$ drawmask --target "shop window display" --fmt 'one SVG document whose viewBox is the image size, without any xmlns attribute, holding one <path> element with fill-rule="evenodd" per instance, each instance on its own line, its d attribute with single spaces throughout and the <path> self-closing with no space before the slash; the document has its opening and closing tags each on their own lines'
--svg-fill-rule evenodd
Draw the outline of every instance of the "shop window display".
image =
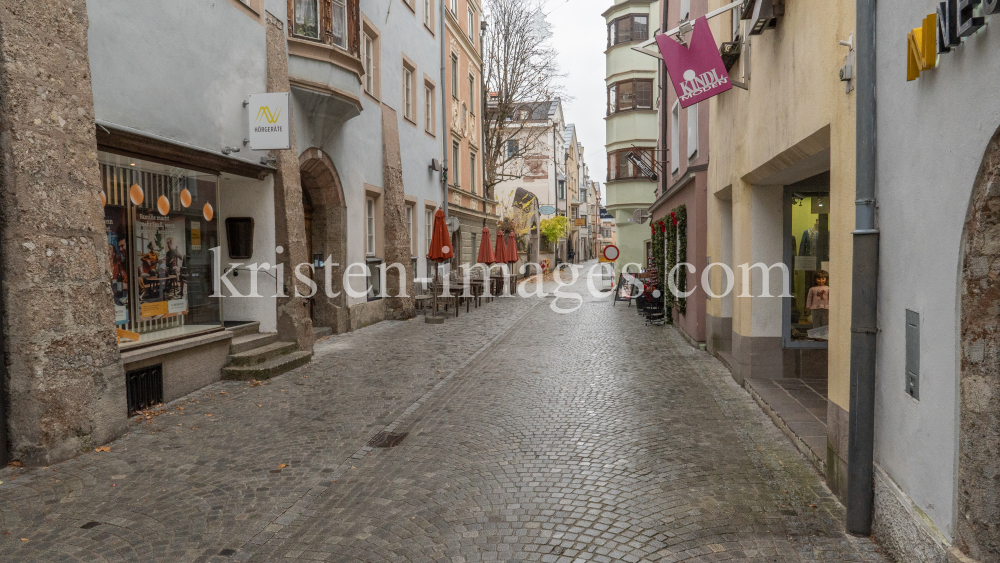
<svg viewBox="0 0 1000 563">
<path fill-rule="evenodd" d="M 788 195 L 786 213 L 786 239 L 789 247 L 786 251 L 787 265 L 791 275 L 793 296 L 790 300 L 790 306 L 786 307 L 787 323 L 786 342 L 806 342 L 825 343 L 828 338 L 829 299 L 833 283 L 829 275 L 829 192 L 810 193 L 794 192 Z"/>
<path fill-rule="evenodd" d="M 221 299 L 213 297 L 213 256 L 210 249 L 219 245 L 217 216 L 218 176 L 101 152 L 100 156 L 108 256 L 110 262 L 116 326 L 140 335 L 139 344 L 187 335 L 223 326 Z M 123 342 L 125 347 L 136 342 Z"/>
</svg>

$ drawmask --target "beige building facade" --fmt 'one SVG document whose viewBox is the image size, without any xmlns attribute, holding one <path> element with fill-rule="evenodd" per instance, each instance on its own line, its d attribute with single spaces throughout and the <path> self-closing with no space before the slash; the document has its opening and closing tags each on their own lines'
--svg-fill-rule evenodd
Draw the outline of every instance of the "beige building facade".
<svg viewBox="0 0 1000 563">
<path fill-rule="evenodd" d="M 708 167 L 708 262 L 725 264 L 732 272 L 733 290 L 727 294 L 725 268 L 713 266 L 707 306 L 707 348 L 730 366 L 734 379 L 750 389 L 756 380 L 809 380 L 826 395 L 827 406 L 814 408 L 818 425 L 810 437 L 799 437 L 800 448 L 826 471 L 830 487 L 840 495 L 846 486 L 847 432 L 849 395 L 852 247 L 855 189 L 855 96 L 837 74 L 850 50 L 838 43 L 854 34 L 854 2 L 839 0 L 817 4 L 787 2 L 758 35 L 748 34 L 755 22 L 725 15 L 709 20 L 717 42 L 737 43 L 740 55 L 730 70 L 730 79 L 746 85 L 709 100 L 711 160 Z M 829 272 L 825 291 L 818 283 L 820 269 Z M 719 8 L 728 2 L 711 0 L 708 10 Z M 787 269 L 788 288 L 784 288 L 781 269 Z"/>
</svg>

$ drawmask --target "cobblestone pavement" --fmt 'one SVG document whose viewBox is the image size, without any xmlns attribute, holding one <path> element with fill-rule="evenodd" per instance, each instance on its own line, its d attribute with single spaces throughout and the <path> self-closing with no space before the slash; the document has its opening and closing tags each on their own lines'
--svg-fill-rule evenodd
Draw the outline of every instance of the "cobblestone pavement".
<svg viewBox="0 0 1000 563">
<path fill-rule="evenodd" d="M 843 534 L 843 510 L 812 468 L 713 358 L 688 346 L 670 327 L 646 327 L 633 309 L 588 295 L 574 314 L 556 314 L 550 307 L 554 299 L 502 299 L 436 326 L 417 320 L 385 323 L 318 342 L 313 363 L 261 385 L 224 381 L 168 406 L 156 417 L 134 420 L 130 432 L 104 452 L 92 452 L 50 468 L 0 470 L 0 561 L 315 561 L 404 562 L 541 561 L 545 562 L 732 561 L 882 561 L 870 541 Z M 395 448 L 369 448 L 365 444 L 380 431 L 409 432 Z M 586 294 L 582 281 L 570 289 Z"/>
</svg>

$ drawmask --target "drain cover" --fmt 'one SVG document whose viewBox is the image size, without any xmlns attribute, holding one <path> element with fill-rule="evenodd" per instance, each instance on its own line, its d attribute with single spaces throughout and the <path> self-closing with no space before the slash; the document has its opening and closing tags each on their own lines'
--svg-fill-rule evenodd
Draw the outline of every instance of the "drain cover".
<svg viewBox="0 0 1000 563">
<path fill-rule="evenodd" d="M 383 431 L 379 433 L 370 440 L 368 441 L 367 446 L 371 447 L 386 448 L 398 446 L 409 433 L 392 433 Z"/>
</svg>

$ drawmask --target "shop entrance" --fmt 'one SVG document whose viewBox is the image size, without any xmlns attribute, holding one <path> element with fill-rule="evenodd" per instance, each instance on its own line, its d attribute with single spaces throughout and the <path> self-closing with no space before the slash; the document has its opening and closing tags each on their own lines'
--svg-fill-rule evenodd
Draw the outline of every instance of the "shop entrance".
<svg viewBox="0 0 1000 563">
<path fill-rule="evenodd" d="M 346 265 L 346 205 L 341 182 L 335 166 L 327 154 L 318 148 L 309 148 L 300 155 L 300 176 L 303 194 L 304 226 L 308 257 L 316 268 L 312 278 L 319 288 L 310 305 L 310 313 L 315 327 L 330 327 L 337 333 L 347 332 L 349 326 L 348 315 L 343 287 L 343 270 Z M 328 297 L 326 290 L 325 266 L 328 261 L 332 272 L 330 288 L 337 297 Z"/>
<path fill-rule="evenodd" d="M 830 278 L 830 173 L 823 173 L 783 187 L 783 261 L 789 276 L 791 297 L 782 299 L 781 378 L 747 378 L 744 385 L 756 399 L 767 406 L 789 431 L 801 451 L 822 471 L 825 466 L 827 455 L 828 366 L 829 307 L 831 293 L 837 290 L 839 280 Z"/>
<path fill-rule="evenodd" d="M 1000 485 L 995 476 L 1000 474 L 1000 380 L 998 374 L 996 349 L 1000 348 L 1000 333 L 996 312 L 1000 304 L 999 281 L 995 266 L 1000 258 L 1000 247 L 994 242 L 1000 239 L 1000 218 L 995 211 L 1000 204 L 1000 146 L 1000 129 L 988 145 L 973 189 L 965 225 L 961 249 L 963 253 L 960 294 L 961 298 L 961 352 L 958 491 L 958 513 L 955 545 L 976 561 L 989 562 L 1000 561 L 1000 502 Z"/>
</svg>

